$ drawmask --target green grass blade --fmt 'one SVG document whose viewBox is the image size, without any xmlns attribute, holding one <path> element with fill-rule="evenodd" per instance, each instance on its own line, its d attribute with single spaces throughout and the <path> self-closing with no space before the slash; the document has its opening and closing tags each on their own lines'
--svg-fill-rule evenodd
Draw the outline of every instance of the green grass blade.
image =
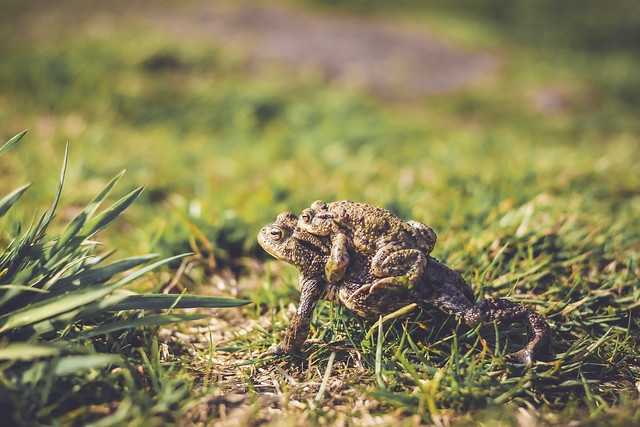
<svg viewBox="0 0 640 427">
<path fill-rule="evenodd" d="M 167 258 L 152 264 L 134 272 L 126 277 L 117 282 L 114 286 L 118 284 L 118 287 L 122 286 L 138 278 L 157 267 L 168 263 L 174 260 L 182 258 L 186 256 L 191 255 L 191 253 L 186 253 Z"/>
<path fill-rule="evenodd" d="M 34 332 L 40 336 L 61 329 L 78 321 L 94 319 L 101 314 L 109 310 L 110 307 L 126 298 L 125 294 L 111 295 L 82 307 L 77 308 L 63 313 L 54 317 L 45 319 L 30 326 Z M 53 340 L 59 340 L 66 339 L 66 334 L 60 334 Z"/>
<path fill-rule="evenodd" d="M 91 329 L 85 330 L 72 337 L 66 339 L 71 340 L 83 340 L 107 333 L 121 330 L 144 327 L 157 326 L 173 323 L 204 319 L 210 316 L 206 314 L 192 313 L 182 313 L 180 314 L 165 314 L 153 315 L 102 325 Z"/>
<path fill-rule="evenodd" d="M 107 354 L 97 354 L 93 355 L 88 355 L 68 356 L 61 358 L 56 367 L 55 374 L 57 376 L 62 376 L 81 371 L 102 368 L 112 364 L 116 364 L 120 363 L 122 359 L 119 355 Z"/>
<path fill-rule="evenodd" d="M 58 280 L 53 286 L 49 289 L 52 295 L 59 295 L 66 292 L 79 290 L 90 286 L 106 282 L 116 275 L 136 267 L 149 261 L 157 256 L 156 253 L 142 256 L 132 257 L 117 261 L 103 267 L 88 269 Z"/>
<path fill-rule="evenodd" d="M 102 286 L 95 289 L 90 288 L 67 294 L 54 298 L 49 298 L 40 302 L 33 304 L 25 308 L 11 312 L 0 317 L 0 334 L 10 329 L 17 328 L 32 324 L 58 315 L 95 301 L 107 295 L 122 286 L 140 277 L 154 268 L 186 255 L 178 255 L 160 261 L 139 270 L 133 273 L 113 284 L 106 286 Z"/>
<path fill-rule="evenodd" d="M 133 191 L 121 199 L 99 215 L 87 222 L 80 231 L 80 234 L 88 238 L 110 225 L 117 217 L 137 199 L 144 189 L 144 187 L 140 187 Z"/>
<path fill-rule="evenodd" d="M 372 335 L 374 331 L 378 328 L 380 324 L 388 321 L 394 319 L 401 317 L 411 312 L 419 306 L 415 302 L 401 308 L 390 314 L 386 315 L 377 321 L 369 330 L 365 336 L 365 340 L 368 340 Z"/>
<path fill-rule="evenodd" d="M 6 285 L 0 285 L 0 290 L 22 291 L 27 292 L 32 292 L 45 294 L 49 294 L 50 293 L 46 290 L 41 289 L 22 285 L 14 285 L 8 284 Z"/>
<path fill-rule="evenodd" d="M 23 361 L 28 360 L 32 360 L 56 355 L 60 353 L 61 349 L 58 347 L 50 345 L 38 344 L 16 343 L 10 343 L 5 347 L 0 349 L 0 360 L 19 360 Z"/>
<path fill-rule="evenodd" d="M 53 298 L 46 299 L 38 303 L 32 304 L 25 308 L 11 312 L 0 317 L 0 334 L 8 330 L 25 326 L 47 319 L 72 310 L 76 308 L 90 303 L 101 298 L 117 289 L 120 286 L 111 285 L 100 288 L 83 290 Z"/>
<path fill-rule="evenodd" d="M 326 388 L 331 377 L 332 367 L 336 354 L 334 350 L 330 355 L 325 373 L 323 377 L 323 380 L 316 396 L 315 399 L 317 401 L 321 400 L 325 393 Z"/>
<path fill-rule="evenodd" d="M 60 251 L 69 242 L 75 237 L 82 228 L 86 222 L 88 218 L 86 212 L 82 212 L 74 218 L 60 235 L 54 246 L 52 251 L 55 252 Z M 80 238 L 80 242 L 85 239 Z"/>
<path fill-rule="evenodd" d="M 141 309 L 145 310 L 154 309 L 165 309 L 174 308 L 178 309 L 193 308 L 213 308 L 236 307 L 245 305 L 250 303 L 250 301 L 228 298 L 190 295 L 153 295 L 133 295 L 110 307 L 110 310 L 122 310 Z"/>
<path fill-rule="evenodd" d="M 375 374 L 376 378 L 379 388 L 383 389 L 387 388 L 382 377 L 382 346 L 384 338 L 383 331 L 384 322 L 383 321 L 383 316 L 380 315 L 378 322 L 378 331 L 376 347 L 375 360 Z"/>
<path fill-rule="evenodd" d="M 89 218 L 94 215 L 97 210 L 123 175 L 123 171 L 112 179 L 102 191 L 102 192 L 93 199 L 82 212 L 73 219 L 59 237 L 54 247 L 53 251 L 59 251 L 63 248 L 73 239 L 77 237 L 77 241 L 75 246 L 79 245 L 84 240 L 102 229 L 108 225 L 125 209 L 126 209 L 135 198 L 127 205 L 120 209 L 116 215 L 110 218 L 110 221 L 105 224 L 98 230 L 89 233 L 88 223 L 95 221 L 106 213 L 103 213 L 89 222 Z M 65 165 L 63 165 L 63 171 L 61 175 L 58 191 L 59 196 L 64 178 L 64 172 L 66 168 L 66 152 L 65 154 Z M 54 209 L 57 204 L 57 200 L 54 204 Z"/>
<path fill-rule="evenodd" d="M 6 214 L 6 213 L 11 207 L 23 194 L 30 186 L 32 184 L 27 184 L 15 190 L 0 200 L 0 218 Z"/>
<path fill-rule="evenodd" d="M 0 148 L 0 155 L 4 154 L 7 151 L 17 144 L 17 142 L 29 131 L 28 129 L 18 134 L 13 137 L 1 147 Z"/>
<path fill-rule="evenodd" d="M 66 172 L 68 158 L 68 154 L 69 144 L 67 143 L 66 145 L 63 163 L 60 175 L 58 187 L 53 203 L 49 212 L 48 213 L 44 222 L 45 226 L 49 224 L 54 215 L 58 205 L 62 191 Z"/>
<path fill-rule="evenodd" d="M 85 208 L 72 222 L 70 225 L 79 222 L 83 224 L 85 223 L 87 218 L 93 216 L 99 207 L 104 201 L 111 191 L 123 176 L 125 172 L 124 170 L 110 180 L 109 182 L 105 187 Z M 75 228 L 78 226 L 75 225 L 71 228 Z"/>
<path fill-rule="evenodd" d="M 102 203 L 110 193 L 113 188 L 115 187 L 122 177 L 126 171 L 123 170 L 113 178 L 111 180 L 105 187 L 92 201 L 85 210 L 89 217 L 93 215 Z"/>
</svg>

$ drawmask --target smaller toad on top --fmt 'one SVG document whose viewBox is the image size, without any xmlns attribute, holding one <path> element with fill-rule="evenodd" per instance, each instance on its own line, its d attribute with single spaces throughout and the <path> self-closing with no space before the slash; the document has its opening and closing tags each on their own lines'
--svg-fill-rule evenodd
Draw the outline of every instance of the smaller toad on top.
<svg viewBox="0 0 640 427">
<path fill-rule="evenodd" d="M 377 288 L 384 288 L 389 291 L 406 292 L 414 287 L 422 275 L 426 266 L 427 258 L 434 248 L 436 241 L 436 234 L 430 227 L 417 221 L 405 222 L 387 210 L 373 205 L 348 201 L 335 201 L 328 204 L 318 199 L 311 207 L 303 211 L 298 220 L 298 227 L 306 232 L 319 236 L 330 236 L 332 244 L 330 256 L 325 268 L 326 277 L 331 282 L 336 282 L 341 279 L 349 263 L 349 250 L 353 249 L 367 256 L 373 257 L 371 263 L 371 271 L 377 278 L 360 290 L 372 292 Z"/>
</svg>

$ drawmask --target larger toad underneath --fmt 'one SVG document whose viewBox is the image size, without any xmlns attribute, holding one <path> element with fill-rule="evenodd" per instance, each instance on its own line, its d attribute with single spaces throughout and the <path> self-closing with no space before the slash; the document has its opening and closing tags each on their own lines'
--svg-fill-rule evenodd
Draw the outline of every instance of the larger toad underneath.
<svg viewBox="0 0 640 427">
<path fill-rule="evenodd" d="M 544 318 L 534 311 L 518 303 L 498 298 L 487 298 L 473 305 L 473 291 L 460 275 L 432 257 L 425 255 L 426 260 L 425 267 L 415 286 L 403 293 L 380 290 L 374 293 L 361 292 L 362 287 L 371 284 L 376 278 L 371 269 L 372 257 L 351 249 L 349 253 L 349 261 L 341 280 L 331 283 L 325 275 L 325 266 L 332 255 L 331 240 L 327 237 L 310 234 L 297 227 L 297 218 L 292 212 L 286 212 L 279 215 L 276 221 L 262 228 L 258 236 L 259 243 L 270 254 L 297 267 L 300 275 L 301 298 L 299 308 L 288 327 L 283 344 L 269 351 L 264 355 L 291 354 L 301 350 L 308 334 L 310 322 L 317 302 L 322 299 L 342 304 L 362 317 L 372 318 L 391 313 L 414 302 L 423 310 L 438 309 L 448 315 L 456 315 L 470 327 L 494 323 L 507 324 L 522 320 L 527 327 L 530 337 L 528 344 L 519 351 L 505 356 L 505 360 L 522 363 L 531 363 L 542 348 L 546 347 L 550 340 L 550 329 Z"/>
</svg>

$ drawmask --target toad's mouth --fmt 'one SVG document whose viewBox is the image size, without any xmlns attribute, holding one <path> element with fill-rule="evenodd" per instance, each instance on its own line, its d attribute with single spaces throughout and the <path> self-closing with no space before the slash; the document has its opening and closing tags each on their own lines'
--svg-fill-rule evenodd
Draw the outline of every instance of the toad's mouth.
<svg viewBox="0 0 640 427">
<path fill-rule="evenodd" d="M 329 253 L 329 249 L 324 245 L 322 245 L 320 241 L 316 242 L 312 242 L 311 240 L 303 239 L 299 239 L 298 242 L 302 247 L 310 251 L 324 255 L 326 255 Z"/>
</svg>

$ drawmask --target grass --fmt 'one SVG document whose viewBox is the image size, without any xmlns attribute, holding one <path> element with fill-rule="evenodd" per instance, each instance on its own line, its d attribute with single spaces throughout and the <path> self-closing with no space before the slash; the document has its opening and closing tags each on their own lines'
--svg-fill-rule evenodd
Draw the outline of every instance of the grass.
<svg viewBox="0 0 640 427">
<path fill-rule="evenodd" d="M 138 198 L 143 188 L 136 189 L 100 213 L 96 213 L 102 203 L 123 175 L 117 175 L 68 225 L 61 234 L 52 238 L 47 236 L 48 227 L 54 217 L 62 192 L 67 164 L 66 154 L 57 191 L 52 207 L 22 232 L 19 223 L 13 239 L 0 256 L 0 379 L 3 387 L 0 393 L 0 409 L 10 422 L 17 425 L 48 421 L 54 413 L 64 414 L 59 421 L 79 421 L 92 418 L 90 411 L 75 407 L 82 398 L 72 398 L 72 394 L 96 387 L 95 377 L 117 372 L 124 372 L 125 390 L 115 390 L 123 385 L 116 379 L 106 382 L 112 394 L 124 401 L 132 394 L 125 391 L 133 385 L 132 366 L 139 359 L 133 353 L 138 353 L 150 374 L 146 376 L 156 390 L 153 400 L 169 399 L 165 405 L 176 406 L 184 393 L 177 390 L 190 387 L 184 379 L 174 379 L 167 368 L 159 363 L 158 341 L 153 338 L 146 341 L 151 347 L 151 361 L 139 344 L 128 350 L 137 329 L 206 318 L 207 314 L 194 313 L 180 314 L 169 313 L 145 315 L 148 310 L 206 307 L 232 307 L 248 303 L 237 299 L 178 295 L 140 295 L 118 292 L 120 288 L 140 278 L 149 271 L 185 256 L 179 255 L 162 260 L 133 271 L 137 267 L 153 259 L 154 255 L 139 256 L 105 264 L 111 254 L 94 255 L 99 242 L 90 239 L 107 227 Z M 24 185 L 0 200 L 0 217 L 4 216 L 27 191 L 30 185 Z M 133 414 L 128 410 L 121 415 L 116 412 L 110 417 L 121 421 L 147 418 L 144 414 Z M 0 147 L 0 155 L 13 148 L 24 135 L 25 130 Z M 92 392 L 84 404 L 97 403 L 91 398 L 105 399 L 105 394 Z M 165 396 L 163 387 L 169 387 L 173 395 Z M 70 395 L 68 385 L 73 384 Z"/>
<path fill-rule="evenodd" d="M 329 85 L 319 76 L 278 65 L 250 73 L 242 53 L 185 31 L 177 37 L 140 22 L 137 9 L 115 3 L 98 16 L 80 2 L 63 3 L 43 14 L 35 6 L 11 6 L 0 20 L 3 43 L 0 47 L 0 126 L 6 139 L 31 126 L 31 135 L 1 157 L 0 194 L 8 194 L 27 181 L 35 182 L 5 216 L 0 240 L 5 248 L 29 223 L 35 210 L 55 199 L 66 142 L 70 141 L 64 198 L 48 234 L 58 235 L 124 167 L 128 181 L 147 186 L 125 214 L 98 237 L 128 259 L 145 252 L 166 257 L 193 251 L 194 256 L 167 264 L 164 271 L 133 282 L 129 290 L 156 293 L 168 282 L 191 293 L 241 297 L 254 304 L 191 323 L 140 332 L 111 333 L 85 341 L 97 365 L 57 380 L 64 367 L 56 357 L 32 364 L 39 373 L 14 401 L 38 402 L 23 411 L 41 422 L 75 423 L 88 421 L 182 423 L 222 419 L 232 423 L 480 424 L 565 424 L 576 419 L 584 424 L 638 424 L 640 370 L 638 301 L 640 184 L 636 92 L 638 59 L 612 38 L 611 49 L 593 50 L 574 27 L 569 45 L 558 36 L 544 45 L 533 43 L 534 14 L 519 28 L 486 18 L 487 11 L 468 9 L 469 17 L 446 8 L 395 10 L 396 18 L 415 26 L 428 21 L 449 37 L 474 48 L 498 51 L 504 62 L 493 77 L 462 92 L 408 104 L 390 104 L 351 89 Z M 438 232 L 435 256 L 463 274 L 480 298 L 499 295 L 532 306 L 547 317 L 554 332 L 552 357 L 531 367 L 504 364 L 499 357 L 523 344 L 523 327 L 469 329 L 435 313 L 419 313 L 386 322 L 379 329 L 335 305 L 321 303 L 312 324 L 312 338 L 319 340 L 301 357 L 259 361 L 255 356 L 281 339 L 298 299 L 296 270 L 267 259 L 254 242 L 258 229 L 285 209 L 298 212 L 316 199 L 365 201 L 389 208 L 404 218 L 424 221 Z M 566 100 L 560 113 L 536 107 L 536 95 L 551 87 Z M 131 314 L 117 320 L 137 327 L 144 318 Z M 509 20 L 522 16 L 514 5 Z M 63 350 L 65 357 L 87 356 Z"/>
</svg>

